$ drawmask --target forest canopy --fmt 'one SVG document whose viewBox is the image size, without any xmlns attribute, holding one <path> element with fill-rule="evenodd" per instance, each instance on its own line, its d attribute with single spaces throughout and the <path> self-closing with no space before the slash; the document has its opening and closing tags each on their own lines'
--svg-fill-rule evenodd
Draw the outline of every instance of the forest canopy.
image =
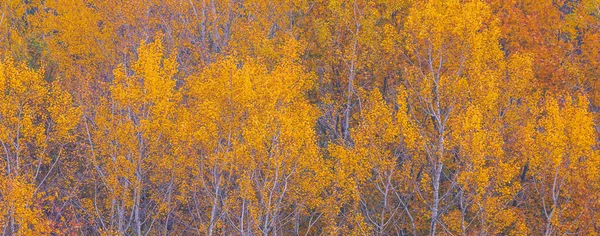
<svg viewBox="0 0 600 236">
<path fill-rule="evenodd" d="M 600 232 L 600 0 L 143 0 L 1 0 L 0 7 L 0 231 L 2 235 L 516 235 L 593 235 Z"/>
</svg>

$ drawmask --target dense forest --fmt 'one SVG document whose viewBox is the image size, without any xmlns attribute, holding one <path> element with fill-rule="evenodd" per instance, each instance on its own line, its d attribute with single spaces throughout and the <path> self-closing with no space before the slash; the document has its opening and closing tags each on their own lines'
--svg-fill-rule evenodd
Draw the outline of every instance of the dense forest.
<svg viewBox="0 0 600 236">
<path fill-rule="evenodd" d="M 549 235 L 592 235 L 600 232 L 600 0 L 123 0 L 0 0 L 0 232 L 4 235 Z"/>
</svg>

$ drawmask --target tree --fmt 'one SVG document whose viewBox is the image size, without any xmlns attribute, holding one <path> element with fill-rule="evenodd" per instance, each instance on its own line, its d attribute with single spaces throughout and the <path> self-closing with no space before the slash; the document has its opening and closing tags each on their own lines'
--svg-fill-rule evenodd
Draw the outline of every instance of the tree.
<svg viewBox="0 0 600 236">
<path fill-rule="evenodd" d="M 277 44 L 273 49 L 276 53 L 272 59 L 277 62 L 272 69 L 259 64 L 260 59 L 249 58 L 239 61 L 229 58 L 222 58 L 196 76 L 188 79 L 189 83 L 186 94 L 189 120 L 186 122 L 190 153 L 195 153 L 189 164 L 193 169 L 194 176 L 190 180 L 189 211 L 199 210 L 198 216 L 192 218 L 190 224 L 199 223 L 199 233 L 211 235 L 217 233 L 257 234 L 310 233 L 313 220 L 305 221 L 312 209 L 319 209 L 322 180 L 328 174 L 323 162 L 319 160 L 313 128 L 316 111 L 307 101 L 303 93 L 312 86 L 311 76 L 298 62 L 300 43 L 290 37 L 284 44 Z"/>
<path fill-rule="evenodd" d="M 404 25 L 405 50 L 407 65 L 405 69 L 405 83 L 398 90 L 408 95 L 409 117 L 418 130 L 421 140 L 417 156 L 421 171 L 415 183 L 424 204 L 421 217 L 428 217 L 430 224 L 428 232 L 432 235 L 438 233 L 438 224 L 445 232 L 501 232 L 513 222 L 515 217 L 498 217 L 496 210 L 510 211 L 502 206 L 512 198 L 513 191 L 509 190 L 511 181 L 517 174 L 516 168 L 503 160 L 502 140 L 498 119 L 500 100 L 500 73 L 505 64 L 502 52 L 498 44 L 500 31 L 488 5 L 478 1 L 464 3 L 457 1 L 429 1 L 415 5 L 411 10 Z M 472 231 L 466 227 L 475 221 L 479 225 Z M 492 171 L 504 174 L 491 176 Z M 497 225 L 497 220 L 507 221 Z"/>
<path fill-rule="evenodd" d="M 51 201 L 52 188 L 47 187 L 47 178 L 55 173 L 54 167 L 61 157 L 62 145 L 68 141 L 72 131 L 77 124 L 79 113 L 78 108 L 72 107 L 70 95 L 61 89 L 58 83 L 48 83 L 43 78 L 43 70 L 37 71 L 29 68 L 23 63 L 16 63 L 10 58 L 6 58 L 0 65 L 0 89 L 1 93 L 0 112 L 0 123 L 2 151 L 3 161 L 1 165 L 3 170 L 0 174 L 0 214 L 0 222 L 3 226 L 3 234 L 17 234 L 32 235 L 49 233 L 52 229 L 50 220 L 43 214 L 47 201 Z"/>
<path fill-rule="evenodd" d="M 165 58 L 161 38 L 157 38 L 151 43 L 147 44 L 142 42 L 138 51 L 139 57 L 131 67 L 131 71 L 122 65 L 113 71 L 115 79 L 110 87 L 110 98 L 101 102 L 102 106 L 86 122 L 87 139 L 90 146 L 90 159 L 101 185 L 95 184 L 93 195 L 86 197 L 89 204 L 87 211 L 104 232 L 129 233 L 140 235 L 149 232 L 161 232 L 152 230 L 156 221 L 170 214 L 170 202 L 173 198 L 174 178 L 175 162 L 178 152 L 170 143 L 176 142 L 176 136 L 172 132 L 177 115 L 176 110 L 180 96 L 175 87 L 175 81 L 173 77 L 178 70 L 174 57 Z M 169 184 L 169 189 L 163 189 L 165 184 Z M 168 225 L 162 225 L 165 229 Z"/>
</svg>

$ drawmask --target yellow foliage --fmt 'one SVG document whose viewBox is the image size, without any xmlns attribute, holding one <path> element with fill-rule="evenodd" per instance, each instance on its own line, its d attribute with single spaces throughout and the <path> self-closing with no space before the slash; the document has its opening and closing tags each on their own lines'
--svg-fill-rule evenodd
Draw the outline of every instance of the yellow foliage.
<svg viewBox="0 0 600 236">
<path fill-rule="evenodd" d="M 516 235 L 595 234 L 600 224 L 600 157 L 598 150 L 600 43 L 598 0 L 566 1 L 534 0 L 363 0 L 275 1 L 253 0 L 127 1 L 105 0 L 0 0 L 0 230 L 7 235 L 163 235 L 172 234 L 195 235 L 440 235 Z"/>
</svg>

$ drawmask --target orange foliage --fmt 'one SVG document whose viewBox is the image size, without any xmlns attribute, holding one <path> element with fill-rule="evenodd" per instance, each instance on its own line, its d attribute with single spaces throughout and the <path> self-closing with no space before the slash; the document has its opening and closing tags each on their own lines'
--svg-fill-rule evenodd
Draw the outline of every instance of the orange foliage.
<svg viewBox="0 0 600 236">
<path fill-rule="evenodd" d="M 4 0 L 0 4 L 0 227 L 2 235 L 319 235 L 438 235 L 535 235 L 592 234 L 600 232 L 600 157 L 597 144 L 600 100 L 600 2 L 596 0 L 508 0 L 358 0 L 278 1 L 250 0 L 125 1 L 107 0 Z"/>
</svg>

